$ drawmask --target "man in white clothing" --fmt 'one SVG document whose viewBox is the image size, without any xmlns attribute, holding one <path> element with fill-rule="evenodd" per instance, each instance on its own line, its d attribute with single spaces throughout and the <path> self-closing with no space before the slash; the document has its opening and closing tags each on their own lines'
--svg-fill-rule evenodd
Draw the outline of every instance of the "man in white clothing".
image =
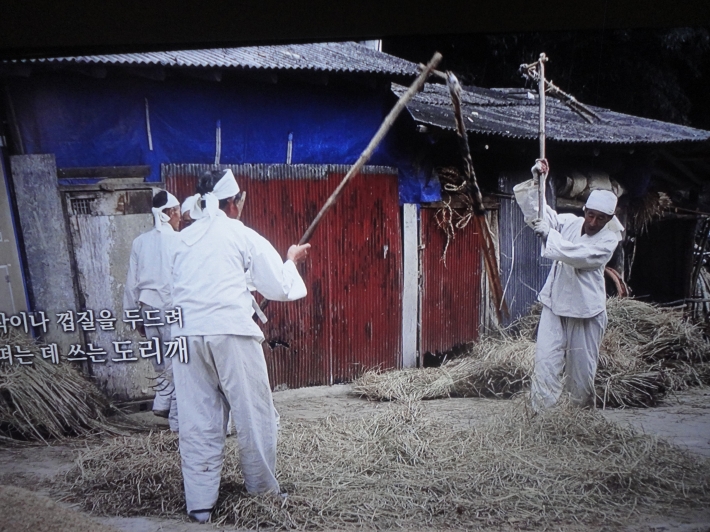
<svg viewBox="0 0 710 532">
<path fill-rule="evenodd" d="M 165 191 L 159 191 L 153 198 L 153 206 L 154 228 L 136 238 L 132 245 L 128 274 L 124 290 L 123 306 L 125 311 L 139 311 L 144 323 L 137 328 L 147 339 L 156 338 L 160 344 L 159 348 L 162 353 L 166 342 L 171 341 L 170 326 L 165 323 L 164 311 L 171 307 L 171 280 L 168 259 L 168 251 L 171 239 L 176 237 L 180 219 L 180 208 L 178 200 L 171 194 Z M 159 362 L 157 357 L 151 357 L 157 375 L 153 411 L 155 415 L 168 418 L 171 430 L 178 431 L 177 409 L 171 369 L 172 359 L 169 358 Z"/>
<path fill-rule="evenodd" d="M 202 215 L 180 234 L 180 240 L 171 253 L 174 304 L 182 308 L 184 323 L 180 333 L 187 337 L 189 360 L 187 364 L 175 363 L 174 372 L 180 418 L 180 448 L 188 514 L 198 522 L 208 521 L 217 499 L 224 453 L 226 421 L 230 407 L 236 427 L 240 457 L 246 488 L 250 494 L 279 493 L 280 489 L 275 476 L 277 430 L 275 412 L 262 348 L 263 334 L 253 319 L 255 301 L 248 289 L 246 271 L 251 272 L 251 283 L 267 299 L 286 301 L 306 297 L 306 288 L 295 265 L 305 259 L 310 244 L 289 247 L 285 263 L 269 242 L 237 220 L 239 213 L 239 188 L 231 171 L 204 175 L 198 186 Z"/>
<path fill-rule="evenodd" d="M 196 218 L 198 218 L 201 213 L 197 209 L 196 204 L 201 195 L 198 194 L 185 198 L 180 209 L 181 217 L 180 229 L 184 229 L 188 227 L 193 223 Z M 193 214 L 193 210 L 195 211 Z"/>
<path fill-rule="evenodd" d="M 542 256 L 554 261 L 545 284 L 538 298 L 543 306 L 538 331 L 535 360 L 535 368 L 531 386 L 531 399 L 533 407 L 537 412 L 554 406 L 564 391 L 568 393 L 571 403 L 583 407 L 594 407 L 595 400 L 594 384 L 600 345 L 607 323 L 604 269 L 621 239 L 623 228 L 615 216 L 617 198 L 613 192 L 604 190 L 592 190 L 584 208 L 584 218 L 570 214 L 558 214 L 548 206 L 542 219 L 537 213 L 537 183 L 534 179 L 515 186 L 514 193 L 526 220 L 543 242 Z M 537 177 L 536 166 L 532 173 Z M 563 384 L 563 372 L 567 378 Z"/>
</svg>

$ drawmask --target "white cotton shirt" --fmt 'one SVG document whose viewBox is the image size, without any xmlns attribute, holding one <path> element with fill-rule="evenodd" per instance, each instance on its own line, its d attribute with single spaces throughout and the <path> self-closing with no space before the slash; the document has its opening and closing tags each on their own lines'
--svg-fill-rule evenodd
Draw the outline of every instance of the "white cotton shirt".
<svg viewBox="0 0 710 532">
<path fill-rule="evenodd" d="M 171 247 L 170 242 L 178 235 L 169 224 L 165 223 L 162 232 L 155 228 L 139 236 L 133 241 L 130 258 L 128 274 L 124 290 L 123 306 L 124 310 L 135 309 L 142 303 L 160 309 L 168 309 L 171 305 L 171 281 L 168 252 Z"/>
<path fill-rule="evenodd" d="M 539 295 L 539 300 L 551 309 L 554 315 L 579 318 L 587 318 L 595 316 L 606 309 L 606 295 L 604 277 L 604 267 L 611 258 L 618 244 L 617 236 L 605 227 L 594 235 L 581 235 L 584 218 L 569 214 L 558 214 L 548 208 L 546 218 L 551 228 L 544 248 L 543 257 L 554 260 L 550 273 L 542 290 Z"/>
<path fill-rule="evenodd" d="M 173 285 L 172 304 L 182 309 L 183 327 L 173 324 L 172 336 L 243 335 L 264 339 L 260 327 L 251 319 L 254 312 L 252 305 L 253 299 L 248 287 L 246 270 L 250 271 L 252 284 L 267 300 L 290 301 L 305 297 L 307 293 L 306 287 L 294 263 L 289 260 L 284 262 L 279 254 L 266 239 L 240 222 L 227 217 L 222 211 L 218 211 L 212 220 L 208 217 L 199 219 L 180 234 L 189 237 L 189 232 L 205 230 L 200 225 L 209 224 L 205 234 L 191 246 L 178 239 L 171 253 L 171 264 Z"/>
<path fill-rule="evenodd" d="M 619 242 L 618 236 L 605 226 L 595 235 L 581 235 L 584 218 L 569 214 L 558 214 L 548 206 L 545 211 L 545 219 L 550 226 L 550 232 L 543 248 L 542 256 L 554 261 L 544 286 L 539 295 L 538 299 L 558 316 L 581 318 L 587 318 L 595 316 L 606 309 L 606 295 L 604 277 L 604 268 L 612 256 Z M 536 203 L 536 187 L 528 186 L 530 181 L 515 187 L 514 191 L 519 205 L 523 211 L 526 222 L 530 223 L 536 217 L 537 205 L 532 213 L 531 206 Z"/>
</svg>

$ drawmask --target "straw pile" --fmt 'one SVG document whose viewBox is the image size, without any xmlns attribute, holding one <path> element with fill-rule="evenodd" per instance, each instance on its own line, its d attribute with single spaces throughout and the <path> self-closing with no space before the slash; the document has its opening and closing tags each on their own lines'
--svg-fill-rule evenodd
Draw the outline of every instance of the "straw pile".
<svg viewBox="0 0 710 532">
<path fill-rule="evenodd" d="M 30 338 L 11 329 L 8 334 L 0 337 L 0 345 L 19 346 L 35 354 L 32 365 L 0 364 L 0 440 L 7 442 L 22 440 L 35 440 L 44 441 L 50 438 L 60 438 L 105 431 L 115 434 L 115 429 L 110 426 L 105 415 L 110 407 L 109 402 L 96 386 L 66 361 L 62 361 L 58 364 L 51 364 L 40 356 L 40 345 Z"/>
<path fill-rule="evenodd" d="M 26 489 L 12 486 L 0 486 L 0 531 L 15 532 L 23 531 L 42 532 L 120 532 L 115 528 L 92 520 L 74 510 L 63 507 L 47 497 Z"/>
<path fill-rule="evenodd" d="M 608 326 L 601 347 L 596 383 L 597 403 L 599 407 L 654 406 L 666 393 L 710 381 L 710 344 L 705 338 L 700 328 L 684 319 L 681 311 L 661 308 L 635 300 L 611 298 L 607 302 Z M 385 372 L 369 371 L 354 383 L 353 391 L 362 396 L 375 400 L 430 399 L 452 396 L 481 396 L 507 398 L 524 389 L 529 383 L 534 367 L 535 339 L 540 309 L 539 305 L 509 329 L 497 335 L 484 338 L 472 345 L 464 356 L 452 360 L 438 368 L 412 369 Z"/>
<path fill-rule="evenodd" d="M 220 497 L 213 521 L 251 529 L 264 526 L 286 529 L 329 530 L 348 527 L 423 529 L 450 528 L 471 530 L 502 526 L 524 529 L 539 526 L 567 529 L 578 521 L 590 528 L 612 529 L 635 512 L 661 512 L 673 505 L 703 508 L 710 504 L 710 464 L 655 439 L 607 421 L 597 412 L 563 408 L 530 419 L 522 401 L 500 402 L 500 412 L 474 428 L 465 429 L 440 416 L 427 413 L 426 402 L 403 402 L 384 404 L 372 414 L 354 418 L 332 417 L 308 424 L 283 421 L 278 450 L 280 484 L 289 494 L 286 500 L 275 497 L 252 497 L 245 495 L 234 440 L 228 443 Z M 82 453 L 68 478 L 70 498 L 95 513 L 113 515 L 185 515 L 183 493 L 175 435 L 165 433 L 109 440 Z"/>
</svg>

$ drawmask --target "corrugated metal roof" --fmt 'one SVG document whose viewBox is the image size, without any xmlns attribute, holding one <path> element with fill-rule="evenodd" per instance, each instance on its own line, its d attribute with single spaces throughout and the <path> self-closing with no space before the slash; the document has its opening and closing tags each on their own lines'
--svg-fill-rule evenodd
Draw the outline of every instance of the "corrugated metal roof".
<svg viewBox="0 0 710 532">
<path fill-rule="evenodd" d="M 169 67 L 185 67 L 290 70 L 305 70 L 331 72 L 370 73 L 411 76 L 416 76 L 419 72 L 416 64 L 372 49 L 354 42 L 262 46 L 176 51 L 118 54 L 85 56 L 40 58 L 5 61 L 4 64 L 94 64 L 131 66 L 146 65 Z"/>
<path fill-rule="evenodd" d="M 700 142 L 710 140 L 710 132 L 670 123 L 623 114 L 601 108 L 588 106 L 601 117 L 601 121 L 588 122 L 557 99 L 548 96 L 546 110 L 546 136 L 549 141 L 584 143 L 628 144 L 660 144 L 680 142 Z M 467 130 L 471 133 L 500 136 L 515 139 L 533 140 L 538 138 L 539 110 L 537 94 L 523 89 L 487 89 L 466 87 L 462 95 L 462 104 Z M 416 121 L 446 129 L 455 129 L 453 110 L 447 86 L 428 84 L 406 107 Z M 396 95 L 400 95 L 407 89 L 394 83 L 391 88 Z"/>
</svg>

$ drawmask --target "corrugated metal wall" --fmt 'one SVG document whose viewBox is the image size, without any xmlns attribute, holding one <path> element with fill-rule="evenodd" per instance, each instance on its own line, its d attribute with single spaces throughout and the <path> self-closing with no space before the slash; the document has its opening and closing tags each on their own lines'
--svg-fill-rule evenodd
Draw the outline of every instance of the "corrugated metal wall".
<svg viewBox="0 0 710 532">
<path fill-rule="evenodd" d="M 379 366 L 384 368 L 397 367 L 401 364 L 401 307 L 402 263 L 401 234 L 396 170 L 384 167 L 369 167 L 353 179 L 338 202 L 328 214 L 311 239 L 313 250 L 308 261 L 299 267 L 309 289 L 309 295 L 303 300 L 290 303 L 271 302 L 267 310 L 269 321 L 262 329 L 273 347 L 263 344 L 272 386 L 286 384 L 290 388 L 350 381 L 364 369 Z M 221 165 L 232 169 L 242 189 L 248 192 L 242 221 L 270 240 L 284 257 L 288 246 L 298 240 L 349 167 L 336 165 Z M 162 172 L 167 188 L 181 200 L 194 192 L 197 176 L 214 166 L 207 165 L 165 165 Z"/>
<path fill-rule="evenodd" d="M 421 253 L 422 274 L 421 317 L 421 336 L 420 353 L 440 353 L 458 345 L 473 341 L 478 338 L 480 321 L 482 260 L 480 235 L 474 231 L 474 223 L 469 223 L 465 228 L 457 232 L 447 251 L 446 262 L 442 261 L 442 255 L 446 241 L 443 231 L 438 227 L 435 219 L 436 209 L 430 208 L 421 208 L 421 232 L 423 249 Z"/>
<path fill-rule="evenodd" d="M 499 234 L 500 266 L 505 298 L 510 314 L 509 318 L 503 320 L 506 325 L 528 312 L 531 305 L 537 301 L 537 294 L 542 289 L 553 262 L 540 256 L 540 241 L 525 224 L 523 215 L 514 198 L 502 197 L 500 201 Z M 513 185 L 531 177 L 522 174 L 518 176 L 503 176 L 498 180 L 501 192 L 512 195 Z M 548 187 L 548 203 L 554 206 L 554 199 Z"/>
</svg>

